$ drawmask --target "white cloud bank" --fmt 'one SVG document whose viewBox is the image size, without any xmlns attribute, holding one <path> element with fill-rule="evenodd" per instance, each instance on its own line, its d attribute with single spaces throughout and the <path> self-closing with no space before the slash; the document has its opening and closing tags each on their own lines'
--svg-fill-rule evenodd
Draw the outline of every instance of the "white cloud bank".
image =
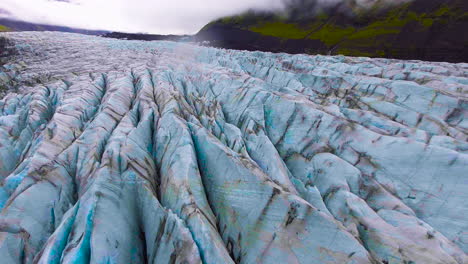
<svg viewBox="0 0 468 264">
<path fill-rule="evenodd" d="M 274 9 L 282 7 L 282 0 L 70 0 L 66 2 L 50 0 L 0 0 L 0 9 L 5 9 L 18 19 L 31 22 L 66 26 L 89 29 L 98 29 L 127 32 L 141 32 L 159 34 L 194 34 L 207 23 L 214 19 L 227 15 L 235 14 L 250 9 Z"/>
</svg>

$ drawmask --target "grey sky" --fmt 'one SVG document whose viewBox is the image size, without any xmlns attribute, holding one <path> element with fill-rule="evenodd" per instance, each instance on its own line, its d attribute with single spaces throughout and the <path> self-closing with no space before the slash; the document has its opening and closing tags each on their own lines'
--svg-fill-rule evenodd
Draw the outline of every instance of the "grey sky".
<svg viewBox="0 0 468 264">
<path fill-rule="evenodd" d="M 0 9 L 6 10 L 18 19 L 40 23 L 60 25 L 90 29 L 99 29 L 132 32 L 138 32 L 168 34 L 188 34 L 195 33 L 207 23 L 216 18 L 241 12 L 251 8 L 260 9 L 273 9 L 281 7 L 282 0 L 70 0 L 66 1 L 42 0 L 0 0 Z"/>
</svg>

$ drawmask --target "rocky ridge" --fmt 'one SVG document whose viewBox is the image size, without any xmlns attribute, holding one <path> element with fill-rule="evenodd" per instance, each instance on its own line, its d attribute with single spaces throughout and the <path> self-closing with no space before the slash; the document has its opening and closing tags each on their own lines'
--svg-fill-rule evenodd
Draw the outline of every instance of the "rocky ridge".
<svg viewBox="0 0 468 264">
<path fill-rule="evenodd" d="M 315 0 L 287 0 L 288 5 L 282 12 L 249 12 L 219 19 L 208 24 L 193 37 L 199 41 L 208 41 L 211 45 L 224 48 L 247 50 L 257 50 L 277 52 L 358 56 L 403 59 L 414 59 L 427 61 L 468 62 L 468 34 L 460 34 L 468 27 L 468 2 L 463 0 L 405 0 L 401 1 L 369 0 L 341 0 L 337 1 Z"/>
<path fill-rule="evenodd" d="M 1 83 L 15 89 L 0 100 L 0 257 L 4 263 L 447 263 L 467 263 L 468 193 L 467 171 L 468 165 L 468 64 L 456 64 L 329 56 L 290 55 L 216 49 L 172 42 L 125 41 L 66 33 L 40 32 L 3 33 L 15 46 L 15 57 L 2 67 Z"/>
</svg>

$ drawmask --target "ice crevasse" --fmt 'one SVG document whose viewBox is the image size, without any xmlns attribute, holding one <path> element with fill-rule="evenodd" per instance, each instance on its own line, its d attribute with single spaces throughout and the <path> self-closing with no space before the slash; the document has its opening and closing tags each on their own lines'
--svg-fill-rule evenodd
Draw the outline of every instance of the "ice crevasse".
<svg viewBox="0 0 468 264">
<path fill-rule="evenodd" d="M 11 41 L 14 52 L 0 71 L 0 86 L 9 89 L 0 102 L 0 263 L 351 263 L 468 263 L 468 64 L 457 64 L 332 56 L 312 56 L 226 50 L 181 43 L 127 41 L 57 32 L 1 33 Z"/>
</svg>

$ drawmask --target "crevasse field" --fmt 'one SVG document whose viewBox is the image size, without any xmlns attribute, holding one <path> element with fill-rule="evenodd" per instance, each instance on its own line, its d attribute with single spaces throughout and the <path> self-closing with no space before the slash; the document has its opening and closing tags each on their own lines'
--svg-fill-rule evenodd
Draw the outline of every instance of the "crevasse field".
<svg viewBox="0 0 468 264">
<path fill-rule="evenodd" d="M 1 86 L 11 88 L 0 102 L 0 263 L 13 263 L 273 263 L 443 263 L 468 264 L 468 65 L 380 59 L 295 55 L 225 50 L 172 42 L 126 41 L 63 33 L 25 32 L 1 34 L 11 40 L 16 51 L 0 74 Z"/>
</svg>

